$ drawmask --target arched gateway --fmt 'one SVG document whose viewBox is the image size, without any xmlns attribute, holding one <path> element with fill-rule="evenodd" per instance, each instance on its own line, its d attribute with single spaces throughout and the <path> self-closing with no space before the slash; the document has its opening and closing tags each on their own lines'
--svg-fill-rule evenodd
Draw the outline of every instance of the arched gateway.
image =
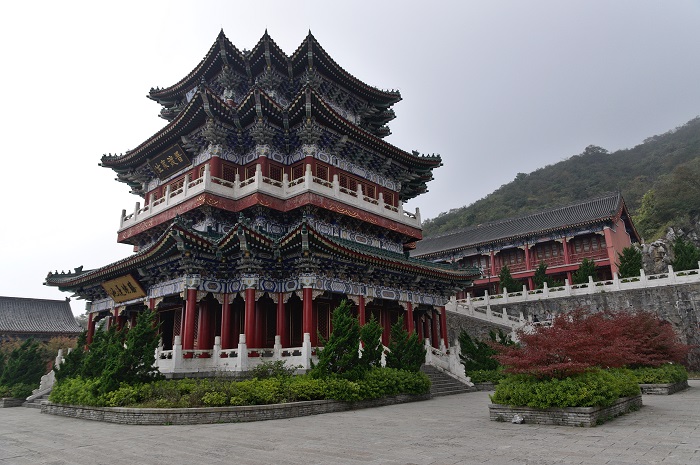
<svg viewBox="0 0 700 465">
<path fill-rule="evenodd" d="M 143 199 L 131 213 L 122 212 L 117 241 L 134 245 L 135 254 L 99 269 L 49 274 L 45 283 L 73 293 L 88 301 L 90 339 L 98 319 L 109 318 L 109 324 L 129 325 L 145 307 L 157 312 L 163 339 L 158 361 L 161 371 L 244 370 L 268 356 L 307 366 L 320 333 L 325 338 L 331 330 L 330 313 L 342 299 L 350 300 L 361 323 L 373 316 L 384 328 L 383 342 L 388 343 L 390 325 L 403 315 L 408 329 L 416 331 L 435 348 L 447 344 L 444 304 L 455 289 L 464 287 L 478 272 L 409 258 L 405 245 L 422 239 L 420 214 L 403 211 L 402 203 L 426 191 L 433 169 L 441 165 L 441 157 L 406 152 L 382 140 L 390 132 L 386 124 L 395 117 L 391 106 L 402 98 L 397 91 L 383 91 L 363 83 L 342 69 L 309 34 L 292 56 L 287 56 L 266 33 L 251 51 L 239 51 L 221 32 L 203 60 L 184 78 L 171 87 L 152 89 L 148 97 L 162 105 L 161 116 L 168 121 L 164 128 L 134 149 L 120 155 L 102 157 L 102 166 L 115 170 L 117 178 Z"/>
</svg>

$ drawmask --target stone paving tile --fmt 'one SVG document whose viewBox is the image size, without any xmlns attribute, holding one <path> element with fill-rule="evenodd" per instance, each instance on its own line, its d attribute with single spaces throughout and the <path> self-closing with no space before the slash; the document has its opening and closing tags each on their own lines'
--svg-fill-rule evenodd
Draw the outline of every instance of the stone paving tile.
<svg viewBox="0 0 700 465">
<path fill-rule="evenodd" d="M 114 465 L 125 464 L 180 465 L 196 463 L 219 464 L 387 464 L 441 465 L 458 464 L 515 464 L 538 465 L 571 464 L 599 465 L 604 464 L 700 464 L 700 381 L 691 381 L 691 389 L 671 396 L 645 396 L 642 409 L 595 428 L 577 428 L 492 422 L 488 420 L 488 393 L 480 392 L 437 398 L 429 401 L 371 409 L 255 423 L 173 426 L 136 426 L 101 423 L 40 414 L 38 410 L 21 408 L 0 410 L 0 465 L 44 464 L 61 465 Z"/>
</svg>

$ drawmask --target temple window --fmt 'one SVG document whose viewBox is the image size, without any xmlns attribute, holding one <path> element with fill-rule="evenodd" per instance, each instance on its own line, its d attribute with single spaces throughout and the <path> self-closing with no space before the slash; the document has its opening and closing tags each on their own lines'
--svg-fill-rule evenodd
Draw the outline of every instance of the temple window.
<svg viewBox="0 0 700 465">
<path fill-rule="evenodd" d="M 323 180 L 328 181 L 329 181 L 329 167 L 321 164 L 317 164 L 316 167 L 316 177 Z"/>
<path fill-rule="evenodd" d="M 245 169 L 245 179 L 249 179 L 255 177 L 256 169 L 257 165 L 255 164 L 251 164 L 253 165 L 246 166 Z"/>
<path fill-rule="evenodd" d="M 304 177 L 305 166 L 302 162 L 302 164 L 298 164 L 292 167 L 292 180 L 298 179 Z"/>
<path fill-rule="evenodd" d="M 232 182 L 234 183 L 237 172 L 237 167 L 233 165 L 226 163 L 222 165 L 222 178 L 227 181 Z"/>
<path fill-rule="evenodd" d="M 281 182 L 283 174 L 282 167 L 273 165 L 269 165 L 269 178 L 275 181 L 277 181 Z"/>
</svg>

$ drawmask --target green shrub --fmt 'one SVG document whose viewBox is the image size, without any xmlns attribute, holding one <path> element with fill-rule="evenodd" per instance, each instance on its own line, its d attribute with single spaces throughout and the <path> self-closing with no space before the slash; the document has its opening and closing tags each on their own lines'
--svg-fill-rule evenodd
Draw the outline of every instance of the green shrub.
<svg viewBox="0 0 700 465">
<path fill-rule="evenodd" d="M 506 376 L 504 373 L 502 368 L 491 370 L 474 370 L 468 373 L 468 375 L 473 383 L 485 383 L 489 382 L 497 384 Z"/>
<path fill-rule="evenodd" d="M 526 406 L 535 408 L 607 406 L 611 405 L 620 397 L 630 396 L 639 394 L 639 387 L 630 370 L 617 369 L 615 370 L 601 370 L 591 371 L 560 379 L 555 378 L 542 380 L 526 375 L 514 375 L 505 377 L 497 386 L 494 394 L 490 396 L 493 403 L 515 406 Z"/>
<path fill-rule="evenodd" d="M 316 379 L 305 376 L 298 376 L 290 379 L 286 386 L 287 390 L 287 399 L 289 402 L 325 399 L 327 390 L 327 383 L 321 379 Z"/>
<path fill-rule="evenodd" d="M 34 384 L 17 383 L 10 387 L 10 396 L 16 398 L 25 399 L 31 395 L 32 395 L 32 391 L 38 387 L 38 385 Z"/>
<path fill-rule="evenodd" d="M 404 323 L 403 316 L 400 316 L 397 322 L 391 326 L 389 347 L 389 351 L 386 356 L 386 367 L 413 372 L 419 372 L 421 365 L 425 363 L 426 349 L 415 331 L 408 333 L 404 328 Z"/>
<path fill-rule="evenodd" d="M 205 405 L 213 407 L 224 406 L 228 404 L 229 400 L 228 396 L 223 392 L 206 392 L 203 397 L 202 400 Z"/>
<path fill-rule="evenodd" d="M 11 393 L 10 388 L 9 386 L 0 385 L 0 398 L 9 397 L 11 397 Z"/>
<path fill-rule="evenodd" d="M 0 384 L 11 387 L 18 384 L 27 384 L 38 387 L 41 378 L 46 372 L 46 368 L 38 342 L 33 339 L 26 339 L 20 346 L 15 348 L 10 352 L 5 361 L 4 369 L 0 374 Z"/>
<path fill-rule="evenodd" d="M 249 373 L 250 378 L 264 379 L 282 377 L 289 377 L 293 376 L 296 370 L 296 367 L 289 367 L 284 360 L 279 360 L 277 361 L 268 361 L 254 367 Z"/>
<path fill-rule="evenodd" d="M 48 399 L 52 402 L 62 404 L 96 406 L 104 406 L 104 400 L 99 396 L 94 393 L 98 392 L 99 379 L 86 379 L 79 377 L 65 379 L 60 383 L 56 383 Z"/>
<path fill-rule="evenodd" d="M 666 364 L 659 367 L 645 367 L 637 368 L 632 371 L 638 383 L 643 384 L 656 384 L 675 383 L 685 381 L 688 379 L 688 373 L 683 365 L 675 364 Z"/>
</svg>

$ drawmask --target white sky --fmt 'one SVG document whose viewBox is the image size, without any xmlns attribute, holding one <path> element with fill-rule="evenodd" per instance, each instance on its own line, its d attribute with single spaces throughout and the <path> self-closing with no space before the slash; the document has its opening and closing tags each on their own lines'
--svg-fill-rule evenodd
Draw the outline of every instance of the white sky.
<svg viewBox="0 0 700 465">
<path fill-rule="evenodd" d="M 3 201 L 0 234 L 0 295 L 60 299 L 69 295 L 42 285 L 47 272 L 82 266 L 90 270 L 130 255 L 131 246 L 115 244 L 121 209 L 132 210 L 138 198 L 129 194 L 127 185 L 113 181 L 114 172 L 97 166 L 103 153 L 121 153 L 138 145 L 164 125 L 157 104 L 144 97 L 152 86 L 169 87 L 187 74 L 205 55 L 221 28 L 239 49 L 252 49 L 266 30 L 288 55 L 296 49 L 310 30 L 332 57 L 351 74 L 376 87 L 400 90 L 404 100 L 394 106 L 397 116 L 387 140 L 402 149 L 442 155 L 445 166 L 436 170 L 428 192 L 407 204 L 406 209 L 420 208 L 424 219 L 478 200 L 516 176 L 581 152 L 591 143 L 612 151 L 637 145 L 645 138 L 679 126 L 700 113 L 700 1 L 595 0 L 429 1 L 142 1 L 109 2 L 39 1 L 5 3 L 0 11 L 0 86 L 4 91 L 0 120 L 4 168 L 0 189 Z M 84 302 L 73 301 L 74 313 L 84 312 Z"/>
</svg>

